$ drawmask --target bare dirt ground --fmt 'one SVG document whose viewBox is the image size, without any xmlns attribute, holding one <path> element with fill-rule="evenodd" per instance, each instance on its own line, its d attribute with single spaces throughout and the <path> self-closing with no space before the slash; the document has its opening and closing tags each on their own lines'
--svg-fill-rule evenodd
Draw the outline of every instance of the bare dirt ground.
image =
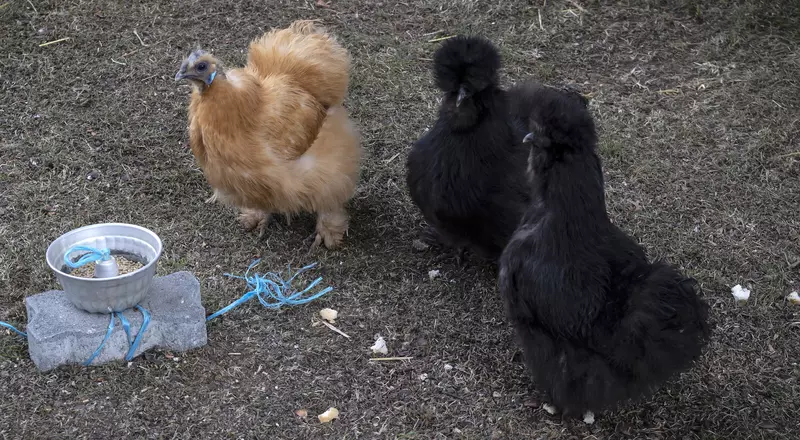
<svg viewBox="0 0 800 440">
<path fill-rule="evenodd" d="M 335 291 L 312 304 L 273 312 L 252 302 L 209 324 L 209 346 L 184 354 L 152 352 L 131 363 L 38 373 L 28 358 L 25 341 L 0 330 L 0 438 L 252 438 L 275 439 L 431 438 L 510 439 L 535 438 L 791 439 L 800 437 L 797 406 L 800 401 L 800 308 L 782 299 L 800 286 L 800 51 L 800 4 L 796 1 L 520 1 L 516 2 L 332 0 L 127 2 L 70 0 L 0 2 L 0 319 L 25 326 L 24 296 L 59 287 L 43 261 L 47 243 L 70 229 L 95 222 L 122 221 L 153 228 L 166 242 L 159 273 L 190 269 L 201 280 L 205 306 L 210 313 L 245 292 L 240 281 L 223 278 L 223 272 L 240 273 L 258 255 L 268 271 L 318 261 Z M 492 269 L 471 263 L 460 269 L 450 256 L 412 250 L 421 219 L 404 189 L 405 158 L 411 144 L 434 121 L 438 98 L 428 68 L 439 38 L 457 33 L 481 33 L 503 48 L 506 82 L 532 77 L 553 84 L 573 83 L 592 96 L 591 108 L 599 124 L 612 218 L 646 245 L 651 256 L 666 256 L 700 280 L 711 305 L 716 334 L 702 362 L 649 399 L 599 417 L 593 426 L 548 416 L 526 374 L 497 296 Z M 282 27 L 299 18 L 320 18 L 352 52 L 355 61 L 348 107 L 361 127 L 367 156 L 358 193 L 350 205 L 353 220 L 344 248 L 308 256 L 302 241 L 313 229 L 312 217 L 272 225 L 263 242 L 241 230 L 231 209 L 202 203 L 211 193 L 187 148 L 186 117 L 189 90 L 172 79 L 183 58 L 198 43 L 232 66 L 243 62 L 248 41 L 271 27 Z M 392 356 L 413 356 L 410 362 L 368 363 L 375 333 L 385 336 Z M 310 321 L 323 306 L 340 310 L 337 326 L 353 337 L 350 341 Z M 740 283 L 754 290 L 750 302 L 734 305 L 729 288 Z M 342 411 L 339 419 L 323 426 L 314 417 L 332 405 Z M 428 280 L 431 269 L 441 270 L 441 278 Z M 308 408 L 308 421 L 293 413 Z"/>
</svg>

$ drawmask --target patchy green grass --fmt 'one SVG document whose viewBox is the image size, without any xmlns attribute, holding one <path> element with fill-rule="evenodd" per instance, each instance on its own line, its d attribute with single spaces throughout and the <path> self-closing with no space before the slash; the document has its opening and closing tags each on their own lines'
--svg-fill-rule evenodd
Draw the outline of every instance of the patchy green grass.
<svg viewBox="0 0 800 440">
<path fill-rule="evenodd" d="M 760 0 L 611 2 L 554 0 L 518 2 L 325 0 L 325 8 L 310 0 L 133 2 L 10 0 L 0 10 L 0 319 L 25 326 L 24 296 L 57 287 L 42 258 L 48 242 L 74 227 L 105 221 L 133 222 L 156 230 L 166 245 L 159 273 L 190 269 L 200 280 L 208 313 L 244 292 L 242 282 L 222 277 L 225 272 L 240 273 L 258 256 L 271 271 L 317 260 L 335 291 L 310 305 L 273 312 L 249 303 L 209 325 L 209 346 L 185 354 L 150 352 L 132 362 L 95 368 L 67 367 L 41 375 L 27 358 L 24 342 L 0 329 L 0 438 L 337 438 L 463 438 L 478 439 L 559 438 L 792 439 L 800 436 L 796 407 L 800 397 L 800 315 L 782 297 L 800 287 L 800 132 L 799 83 L 800 10 L 795 1 L 769 2 Z M 450 257 L 411 249 L 421 220 L 404 189 L 404 158 L 411 144 L 435 119 L 437 95 L 429 69 L 437 38 L 461 32 L 481 33 L 498 42 L 504 57 L 504 82 L 532 77 L 554 84 L 575 84 L 588 95 L 599 126 L 611 216 L 645 245 L 652 256 L 665 256 L 699 279 L 712 306 L 715 333 L 704 360 L 648 400 L 599 417 L 594 426 L 552 418 L 540 409 L 539 395 L 526 376 L 496 293 L 493 270 L 473 264 L 458 268 Z M 355 58 L 348 106 L 361 129 L 367 154 L 359 191 L 350 206 L 352 227 L 344 248 L 308 256 L 303 241 L 315 224 L 310 216 L 275 224 L 262 242 L 240 230 L 232 210 L 202 203 L 211 193 L 186 146 L 187 89 L 174 84 L 174 73 L 189 50 L 199 43 L 231 65 L 243 62 L 248 41 L 271 27 L 281 27 L 298 18 L 319 18 L 343 41 Z M 411 362 L 368 363 L 375 333 L 385 336 L 392 356 L 413 356 Z M 340 310 L 337 326 L 353 337 L 349 341 L 311 321 L 323 306 Z M 751 286 L 753 301 L 734 305 L 729 290 L 735 283 Z M 340 419 L 322 426 L 315 417 L 332 405 L 341 411 Z M 308 421 L 293 415 L 301 407 L 309 410 Z M 427 272 L 439 269 L 443 277 L 430 282 Z M 42 47 L 42 43 L 68 37 L 66 41 Z"/>
</svg>

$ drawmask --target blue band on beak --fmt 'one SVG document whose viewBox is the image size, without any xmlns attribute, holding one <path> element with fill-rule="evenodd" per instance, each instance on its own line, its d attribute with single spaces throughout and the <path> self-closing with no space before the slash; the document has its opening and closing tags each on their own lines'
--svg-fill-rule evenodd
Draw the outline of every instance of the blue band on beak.
<svg viewBox="0 0 800 440">
<path fill-rule="evenodd" d="M 209 87 L 213 81 L 214 80 L 217 73 L 216 70 L 210 74 L 206 83 Z"/>
</svg>

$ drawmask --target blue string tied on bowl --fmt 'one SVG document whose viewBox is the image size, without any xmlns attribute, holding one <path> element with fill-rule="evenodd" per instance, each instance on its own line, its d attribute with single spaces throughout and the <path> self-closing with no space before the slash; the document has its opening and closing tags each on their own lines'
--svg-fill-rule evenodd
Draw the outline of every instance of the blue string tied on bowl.
<svg viewBox="0 0 800 440">
<path fill-rule="evenodd" d="M 111 259 L 110 250 L 108 249 L 100 249 L 83 245 L 76 245 L 71 248 L 65 253 L 64 258 L 65 264 L 69 267 L 73 269 L 81 267 L 87 264 L 103 260 L 106 261 Z M 87 252 L 74 262 L 70 259 L 70 255 L 80 251 Z"/>
<path fill-rule="evenodd" d="M 64 261 L 67 266 L 74 269 L 84 266 L 90 263 L 95 263 L 95 269 L 94 274 L 95 278 L 107 278 L 116 276 L 120 273 L 115 259 L 112 257 L 109 249 L 100 249 L 89 246 L 81 245 L 77 245 L 70 248 L 64 255 Z M 81 251 L 86 252 L 78 260 L 74 261 L 69 257 L 74 253 Z"/>
<path fill-rule="evenodd" d="M 294 290 L 292 284 L 296 277 L 317 266 L 316 262 L 308 265 L 300 269 L 287 280 L 283 280 L 278 274 L 271 272 L 262 275 L 258 273 L 250 275 L 250 271 L 262 260 L 258 259 L 250 264 L 243 276 L 238 276 L 227 273 L 223 274 L 228 277 L 245 280 L 250 290 L 234 302 L 207 317 L 208 321 L 224 314 L 256 296 L 263 306 L 269 309 L 278 309 L 284 305 L 302 305 L 315 300 L 333 290 L 333 287 L 327 287 L 308 297 L 302 297 L 322 281 L 322 277 L 318 277 L 302 290 L 298 291 Z M 288 269 L 291 274 L 291 266 Z"/>
</svg>

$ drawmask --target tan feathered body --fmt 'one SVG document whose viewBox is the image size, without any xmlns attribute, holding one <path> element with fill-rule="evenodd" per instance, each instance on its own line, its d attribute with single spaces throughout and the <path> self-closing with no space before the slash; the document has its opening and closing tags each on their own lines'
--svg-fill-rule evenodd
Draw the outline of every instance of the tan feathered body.
<svg viewBox="0 0 800 440">
<path fill-rule="evenodd" d="M 324 242 L 327 247 L 337 246 L 346 232 L 348 220 L 344 205 L 352 197 L 358 180 L 361 151 L 359 136 L 342 104 L 349 82 L 350 57 L 347 51 L 321 29 L 308 21 L 298 21 L 286 29 L 270 31 L 250 44 L 247 66 L 219 73 L 209 86 L 193 91 L 189 112 L 190 146 L 218 200 L 242 208 L 242 221 L 249 229 L 258 224 L 263 228 L 271 213 L 317 212 L 318 216 L 316 243 Z"/>
</svg>

